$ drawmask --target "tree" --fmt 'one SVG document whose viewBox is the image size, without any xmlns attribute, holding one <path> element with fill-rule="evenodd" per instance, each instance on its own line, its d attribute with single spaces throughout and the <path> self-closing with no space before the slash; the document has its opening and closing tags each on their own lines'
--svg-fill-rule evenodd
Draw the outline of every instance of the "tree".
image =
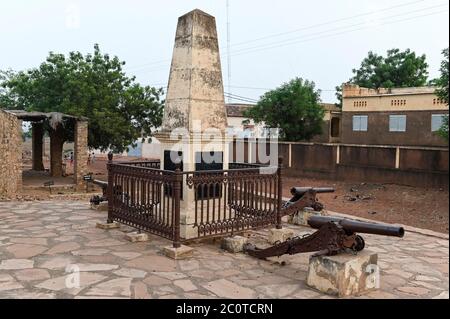
<svg viewBox="0 0 450 319">
<path fill-rule="evenodd" d="M 124 151 L 137 140 L 142 137 L 147 138 L 152 135 L 153 129 L 161 125 L 164 102 L 161 98 L 163 91 L 149 86 L 144 87 L 135 82 L 135 78 L 127 76 L 121 68 L 126 64 L 115 57 L 111 57 L 107 54 L 102 54 L 98 45 L 94 45 L 94 54 L 83 55 L 79 52 L 72 52 L 67 56 L 51 52 L 45 61 L 39 67 L 26 71 L 17 72 L 3 71 L 1 77 L 0 103 L 3 108 L 18 108 L 30 111 L 53 112 L 59 112 L 77 116 L 83 116 L 89 118 L 89 147 L 104 150 L 111 149 L 118 152 Z M 64 141 L 73 139 L 73 128 L 69 122 L 53 121 L 53 125 L 47 124 L 50 136 L 54 136 L 61 132 L 64 126 L 67 133 L 54 147 L 61 148 Z"/>
<path fill-rule="evenodd" d="M 18 107 L 16 102 L 18 97 L 14 95 L 14 93 L 5 86 L 1 85 L 6 83 L 14 76 L 14 72 L 11 70 L 3 70 L 5 71 L 0 70 L 0 109 L 15 109 Z"/>
<path fill-rule="evenodd" d="M 245 111 L 244 116 L 252 119 L 257 123 L 265 123 L 266 127 L 280 129 L 280 139 L 290 141 L 295 141 L 308 140 L 322 132 L 322 126 L 324 114 L 324 110 L 320 104 L 320 90 L 316 90 L 314 82 L 296 78 L 274 90 L 268 92 L 263 95 L 257 105 Z"/>
<path fill-rule="evenodd" d="M 445 48 L 442 53 L 445 59 L 441 62 L 441 66 L 440 70 L 441 74 L 440 78 L 436 79 L 434 82 L 438 88 L 436 91 L 436 95 L 448 105 L 449 103 L 449 48 Z M 448 141 L 449 139 L 449 116 L 445 116 L 443 124 L 441 128 L 437 133 Z"/>
<path fill-rule="evenodd" d="M 418 56 L 409 49 L 402 52 L 398 49 L 392 49 L 387 51 L 387 56 L 385 57 L 370 51 L 367 56 L 362 62 L 359 69 L 353 69 L 354 76 L 348 82 L 363 87 L 374 89 L 381 88 L 408 87 L 415 87 L 427 85 L 428 75 L 428 66 L 425 55 Z M 342 105 L 342 87 L 336 87 L 336 96 Z"/>
</svg>

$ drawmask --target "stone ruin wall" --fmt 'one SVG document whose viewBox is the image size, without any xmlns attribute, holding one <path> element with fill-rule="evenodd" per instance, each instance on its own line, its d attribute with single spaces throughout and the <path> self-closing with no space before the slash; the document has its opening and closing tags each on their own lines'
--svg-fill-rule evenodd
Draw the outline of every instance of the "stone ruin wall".
<svg viewBox="0 0 450 319">
<path fill-rule="evenodd" d="M 16 195 L 22 188 L 22 126 L 21 128 L 22 121 L 18 120 L 15 116 L 2 111 L 0 111 L 0 197 L 11 197 Z"/>
<path fill-rule="evenodd" d="M 74 149 L 75 158 L 74 173 L 75 182 L 78 191 L 82 191 L 85 187 L 85 183 L 83 179 L 83 176 L 88 174 L 88 164 L 87 166 L 89 148 L 88 147 L 88 121 L 80 120 L 76 122 L 75 128 Z"/>
</svg>

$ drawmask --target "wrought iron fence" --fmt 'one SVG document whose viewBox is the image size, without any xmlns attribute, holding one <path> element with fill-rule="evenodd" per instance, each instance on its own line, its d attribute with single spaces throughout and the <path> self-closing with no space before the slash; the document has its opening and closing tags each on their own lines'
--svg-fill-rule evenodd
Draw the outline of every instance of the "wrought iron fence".
<svg viewBox="0 0 450 319">
<path fill-rule="evenodd" d="M 160 161 L 158 160 L 152 160 L 150 161 L 138 161 L 122 162 L 116 163 L 119 164 L 133 166 L 148 168 L 156 169 L 160 169 Z"/>
<path fill-rule="evenodd" d="M 273 225 L 281 228 L 281 167 L 266 167 L 232 164 L 230 170 L 185 172 L 179 170 L 173 171 L 160 170 L 159 161 L 143 162 L 115 163 L 108 161 L 108 222 L 116 221 L 136 228 L 140 230 L 158 235 L 174 241 L 174 247 L 179 247 L 182 241 L 194 238 L 190 237 L 181 238 L 180 233 L 181 220 L 180 209 L 182 201 L 193 201 L 194 212 L 193 220 L 183 220 L 183 227 L 194 229 L 195 239 L 200 238 L 226 235 Z M 186 186 L 194 192 L 182 196 L 182 185 Z"/>
<path fill-rule="evenodd" d="M 194 190 L 194 222 L 192 227 L 197 228 L 198 238 L 205 237 L 232 234 L 246 230 L 259 228 L 277 224 L 277 217 L 279 209 L 278 202 L 279 177 L 277 168 L 266 168 L 266 173 L 260 168 L 245 168 L 220 171 L 196 172 L 185 172 L 187 187 Z"/>
<path fill-rule="evenodd" d="M 108 216 L 109 222 L 115 221 L 173 240 L 175 239 L 174 233 L 176 200 L 176 196 L 167 190 L 176 188 L 177 180 L 177 175 L 173 172 L 127 164 L 114 164 L 110 163 L 108 166 Z"/>
</svg>

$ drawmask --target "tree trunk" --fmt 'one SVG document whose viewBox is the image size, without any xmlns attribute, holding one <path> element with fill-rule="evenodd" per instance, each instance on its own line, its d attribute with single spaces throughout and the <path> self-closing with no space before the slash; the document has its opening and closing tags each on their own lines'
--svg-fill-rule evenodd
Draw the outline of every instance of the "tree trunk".
<svg viewBox="0 0 450 319">
<path fill-rule="evenodd" d="M 51 164 L 50 171 L 52 177 L 60 177 L 63 175 L 62 164 L 63 147 L 64 141 L 64 130 L 62 125 L 58 123 L 56 130 L 52 129 L 49 130 L 50 138 L 50 160 Z"/>
<path fill-rule="evenodd" d="M 42 123 L 37 122 L 32 124 L 32 169 L 36 171 L 44 171 L 43 158 L 43 144 L 44 130 L 43 123 Z"/>
</svg>

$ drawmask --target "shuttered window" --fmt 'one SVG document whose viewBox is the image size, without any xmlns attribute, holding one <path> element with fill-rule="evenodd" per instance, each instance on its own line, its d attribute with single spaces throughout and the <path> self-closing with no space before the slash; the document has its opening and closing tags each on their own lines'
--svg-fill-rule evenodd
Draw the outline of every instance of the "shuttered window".
<svg viewBox="0 0 450 319">
<path fill-rule="evenodd" d="M 358 116 L 353 116 L 353 131 L 364 131 L 364 132 L 368 130 L 368 116 L 364 115 L 356 115 Z"/>
<path fill-rule="evenodd" d="M 406 115 L 390 115 L 389 118 L 389 131 L 392 132 L 406 132 L 406 122 L 407 118 Z"/>
<path fill-rule="evenodd" d="M 432 121 L 431 125 L 432 129 L 432 132 L 436 132 L 437 131 L 442 127 L 444 119 L 446 115 L 442 114 L 433 114 L 432 117 Z"/>
</svg>

